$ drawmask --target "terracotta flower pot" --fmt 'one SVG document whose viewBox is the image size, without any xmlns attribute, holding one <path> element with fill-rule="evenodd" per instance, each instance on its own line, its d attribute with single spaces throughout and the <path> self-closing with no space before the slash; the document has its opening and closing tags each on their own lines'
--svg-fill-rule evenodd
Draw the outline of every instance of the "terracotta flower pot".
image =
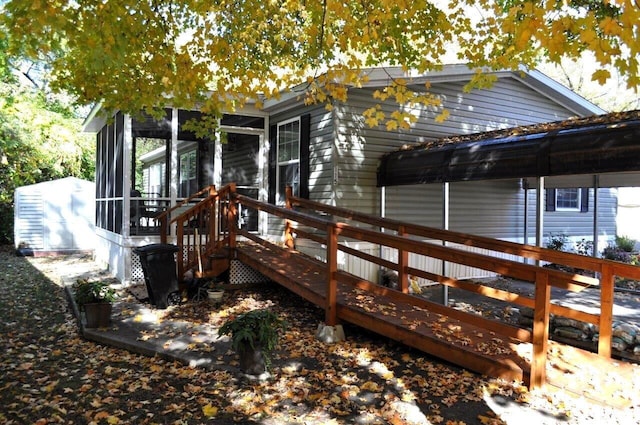
<svg viewBox="0 0 640 425">
<path fill-rule="evenodd" d="M 109 326 L 111 318 L 112 307 L 112 303 L 88 303 L 83 306 L 85 314 L 86 320 L 86 328 L 94 328 L 105 327 Z"/>
<path fill-rule="evenodd" d="M 263 374 L 267 371 L 261 347 L 256 347 L 255 349 L 249 346 L 245 346 L 242 350 L 239 350 L 239 364 L 240 368 L 245 374 L 253 376 L 259 376 Z"/>
</svg>

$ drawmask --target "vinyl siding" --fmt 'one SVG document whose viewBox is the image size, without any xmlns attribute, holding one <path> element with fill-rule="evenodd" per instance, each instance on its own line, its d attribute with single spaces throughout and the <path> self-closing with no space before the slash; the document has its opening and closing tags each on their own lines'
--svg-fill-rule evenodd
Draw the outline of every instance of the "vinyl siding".
<svg viewBox="0 0 640 425">
<path fill-rule="evenodd" d="M 414 144 L 456 134 L 468 134 L 541 122 L 565 119 L 574 114 L 511 77 L 496 82 L 492 88 L 464 93 L 464 82 L 445 83 L 432 86 L 432 92 L 439 97 L 451 114 L 444 123 L 437 123 L 433 120 L 437 113 L 430 108 L 409 111 L 418 117 L 418 121 L 407 131 L 388 131 L 382 126 L 371 128 L 364 122 L 363 112 L 374 104 L 373 90 L 354 90 L 349 93 L 349 104 L 335 108 L 338 123 L 336 127 L 337 172 L 336 201 L 339 206 L 376 214 L 379 208 L 379 191 L 376 187 L 376 173 L 379 159 L 382 155 L 400 148 L 406 144 Z M 397 105 L 386 103 L 381 107 L 389 115 L 397 109 Z"/>
<path fill-rule="evenodd" d="M 589 206 L 587 212 L 562 211 L 545 211 L 544 216 L 544 227 L 543 225 L 544 245 L 548 242 L 550 236 L 560 234 L 567 235 L 574 243 L 583 239 L 593 241 L 594 211 L 594 190 L 592 187 L 589 191 Z M 599 251 L 605 248 L 609 242 L 614 242 L 616 234 L 617 196 L 617 190 L 613 188 L 600 188 L 598 191 L 598 229 Z M 532 191 L 534 198 L 533 204 L 535 205 L 535 191 Z M 531 218 L 535 220 L 535 209 Z M 530 226 L 533 228 L 535 221 Z M 534 241 L 535 237 L 530 240 Z"/>
<path fill-rule="evenodd" d="M 524 219 L 524 191 L 519 188 L 518 181 L 506 180 L 505 181 L 453 183 L 449 185 L 449 230 L 509 240 L 516 240 L 523 237 Z M 412 185 L 386 188 L 386 217 L 427 226 L 441 228 L 443 221 L 443 185 Z"/>
<path fill-rule="evenodd" d="M 465 182 L 449 184 L 450 198 L 449 229 L 461 232 L 524 243 L 525 219 L 525 191 L 521 189 L 517 180 L 503 180 L 505 181 Z M 438 228 L 442 226 L 443 209 L 442 204 L 442 185 L 413 185 L 386 188 L 386 217 Z M 546 239 L 552 234 L 565 234 L 577 241 L 582 239 L 593 240 L 594 189 L 589 189 L 589 209 L 585 213 L 566 211 L 544 212 L 543 233 Z M 600 243 L 600 250 L 606 246 L 604 240 L 613 240 L 616 233 L 617 198 L 616 189 L 600 188 L 598 194 L 598 231 Z M 528 243 L 535 244 L 536 206 L 536 190 L 529 190 L 527 222 Z"/>
<path fill-rule="evenodd" d="M 464 82 L 439 83 L 432 86 L 431 91 L 441 99 L 443 106 L 451 113 L 444 123 L 436 123 L 434 119 L 439 112 L 432 108 L 416 108 L 410 111 L 419 119 L 409 130 L 387 131 L 384 124 L 371 129 L 365 122 L 363 112 L 376 103 L 373 97 L 373 89 L 350 89 L 348 104 L 336 104 L 330 113 L 324 109 L 302 108 L 272 117 L 271 125 L 307 112 L 311 112 L 310 183 L 310 198 L 314 200 L 372 214 L 380 214 L 381 202 L 381 189 L 376 187 L 377 169 L 380 157 L 405 145 L 424 142 L 451 135 L 468 134 L 536 123 L 567 119 L 575 114 L 514 78 L 502 78 L 492 88 L 464 93 Z M 524 192 L 519 179 L 514 180 L 454 183 L 450 185 L 450 230 L 516 241 L 524 241 Z M 443 218 L 442 185 L 435 184 L 385 188 L 386 217 L 441 228 Z M 376 281 L 378 268 L 364 261 L 342 254 L 339 259 L 340 267 L 367 279 Z M 448 264 L 447 275 L 454 277 L 485 276 L 488 272 Z M 441 270 L 442 262 L 413 255 L 410 263 L 425 265 L 436 273 Z M 320 258 L 324 258 L 324 250 L 307 241 L 300 241 L 298 248 Z M 529 233 L 535 235 L 535 195 L 531 195 L 529 206 Z M 380 248 L 372 244 L 358 243 L 357 249 L 371 253 L 379 252 Z M 385 103 L 380 106 L 388 116 L 399 107 L 395 104 Z M 557 228 L 559 223 L 549 222 L 549 228 Z M 606 208 L 601 200 L 600 210 L 603 215 Z M 392 257 L 394 253 L 383 250 L 385 256 Z M 276 234 L 281 235 L 282 227 L 278 227 Z M 602 216 L 602 224 L 610 219 Z M 270 234 L 275 230 L 270 222 Z"/>
</svg>

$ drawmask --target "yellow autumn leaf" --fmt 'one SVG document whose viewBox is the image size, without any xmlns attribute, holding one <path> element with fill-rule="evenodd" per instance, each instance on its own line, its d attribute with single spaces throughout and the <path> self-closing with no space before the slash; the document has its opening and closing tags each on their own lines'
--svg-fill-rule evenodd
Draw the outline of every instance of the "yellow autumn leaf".
<svg viewBox="0 0 640 425">
<path fill-rule="evenodd" d="M 204 415 L 209 418 L 216 416 L 218 412 L 218 407 L 207 404 L 202 409 Z"/>
<path fill-rule="evenodd" d="M 448 119 L 449 115 L 449 110 L 445 109 L 440 113 L 440 114 L 435 117 L 435 121 L 438 123 L 441 123 Z"/>
<path fill-rule="evenodd" d="M 606 82 L 611 76 L 610 72 L 608 70 L 604 69 L 599 69 L 592 74 L 592 81 L 596 81 L 603 86 Z"/>
<path fill-rule="evenodd" d="M 380 391 L 380 386 L 376 383 L 372 381 L 366 381 L 361 387 L 362 390 L 376 392 Z"/>
</svg>

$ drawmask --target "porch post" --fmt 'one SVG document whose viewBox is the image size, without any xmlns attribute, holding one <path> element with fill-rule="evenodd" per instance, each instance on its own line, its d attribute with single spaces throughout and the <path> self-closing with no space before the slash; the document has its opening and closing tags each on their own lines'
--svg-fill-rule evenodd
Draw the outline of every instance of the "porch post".
<svg viewBox="0 0 640 425">
<path fill-rule="evenodd" d="M 443 230 L 449 230 L 450 222 L 449 224 L 450 200 L 450 186 L 449 182 L 443 182 L 442 192 L 443 200 L 443 209 L 442 224 Z M 441 295 L 442 305 L 447 306 L 448 304 L 448 285 L 441 285 Z M 443 260 L 442 263 L 442 275 L 447 277 L 448 269 L 448 263 Z M 447 246 L 447 242 L 443 240 L 442 243 L 443 246 Z"/>
<path fill-rule="evenodd" d="M 259 136 L 259 177 L 260 181 L 259 188 L 258 200 L 268 203 L 269 184 L 275 184 L 275 182 L 269 182 L 268 173 L 269 169 L 268 164 L 268 157 L 270 148 L 269 121 L 268 115 L 265 119 L 263 132 Z M 268 230 L 268 213 L 262 211 L 258 211 L 258 232 L 261 234 L 267 234 Z"/>
<path fill-rule="evenodd" d="M 178 108 L 172 108 L 171 129 L 170 163 L 170 205 L 172 206 L 177 203 L 178 169 L 178 112 Z M 175 236 L 175 223 L 171 230 L 171 234 Z M 172 217 L 168 217 L 169 221 Z"/>
<path fill-rule="evenodd" d="M 543 242 L 543 234 L 544 230 L 543 226 L 544 212 L 544 208 L 545 204 L 544 199 L 545 185 L 545 181 L 544 177 L 538 177 L 538 185 L 536 203 L 536 246 L 541 247 Z"/>
<path fill-rule="evenodd" d="M 380 217 L 384 219 L 386 216 L 386 186 L 381 186 L 380 191 Z M 382 259 L 384 258 L 384 245 L 378 245 L 379 253 L 379 258 Z M 380 278 L 382 269 L 382 266 L 378 266 L 378 278 L 377 282 L 380 282 Z M 379 230 L 384 234 L 385 230 L 382 226 Z"/>
<path fill-rule="evenodd" d="M 123 214 L 122 233 L 125 238 L 131 236 L 130 214 L 131 210 L 130 205 L 131 190 L 133 189 L 132 184 L 133 155 L 135 155 L 133 144 L 131 118 L 130 114 L 125 114 L 124 119 L 123 138 L 124 136 L 123 174 Z M 128 276 L 132 275 L 129 271 Z"/>
<path fill-rule="evenodd" d="M 599 176 L 594 174 L 593 179 L 594 198 L 593 221 L 593 247 L 592 256 L 597 258 L 598 254 L 598 247 L 599 225 L 598 215 L 599 185 Z"/>
<path fill-rule="evenodd" d="M 214 133 L 214 143 L 213 166 L 213 185 L 217 187 L 220 191 L 222 188 L 222 168 L 223 164 L 222 151 L 222 137 L 220 127 L 220 120 L 218 120 L 218 127 Z"/>
</svg>

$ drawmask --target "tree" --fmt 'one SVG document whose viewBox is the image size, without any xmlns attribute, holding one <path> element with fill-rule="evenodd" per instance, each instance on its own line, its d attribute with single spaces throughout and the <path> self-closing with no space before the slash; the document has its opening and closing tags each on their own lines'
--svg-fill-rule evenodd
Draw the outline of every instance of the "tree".
<svg viewBox="0 0 640 425">
<path fill-rule="evenodd" d="M 26 185 L 68 176 L 75 176 L 87 179 L 93 179 L 94 169 L 94 143 L 91 137 L 80 133 L 81 120 L 76 116 L 68 99 L 51 93 L 46 90 L 47 85 L 40 72 L 35 72 L 40 68 L 39 64 L 25 60 L 16 56 L 10 57 L 6 54 L 7 37 L 0 37 L 0 244 L 9 243 L 13 238 L 13 200 L 15 188 Z"/>
<path fill-rule="evenodd" d="M 626 82 L 613 67 L 607 67 L 612 77 L 604 84 L 594 84 L 591 80 L 591 76 L 595 69 L 596 63 L 592 54 L 587 53 L 581 58 L 576 60 L 564 59 L 558 64 L 544 64 L 540 66 L 539 70 L 600 107 L 607 111 L 620 111 L 640 109 L 640 98 L 635 90 L 628 88 Z"/>
<path fill-rule="evenodd" d="M 420 72 L 437 69 L 449 52 L 479 71 L 467 88 L 481 87 L 491 82 L 480 70 L 534 67 L 543 61 L 559 64 L 563 57 L 576 58 L 586 51 L 593 52 L 597 65 L 590 78 L 602 84 L 610 78 L 609 65 L 617 70 L 632 89 L 640 83 L 638 73 L 640 9 L 633 0 L 486 0 L 430 1 L 426 0 L 302 1 L 222 0 L 218 1 L 186 0 L 25 1 L 11 0 L 4 5 L 3 22 L 12 36 L 14 52 L 51 60 L 53 88 L 68 91 L 82 103 L 103 102 L 103 107 L 133 113 L 159 105 L 169 96 L 176 107 L 190 108 L 199 105 L 203 111 L 215 114 L 240 107 L 250 100 L 277 98 L 284 90 L 295 86 L 308 102 L 325 102 L 327 106 L 347 100 L 348 88 L 367 81 L 366 66 L 393 65 Z M 379 99 L 392 98 L 401 104 L 409 102 L 434 103 L 426 86 L 420 94 L 407 90 L 407 80 L 390 80 L 388 90 L 375 93 Z M 367 121 L 373 126 L 387 118 L 371 109 Z"/>
</svg>

